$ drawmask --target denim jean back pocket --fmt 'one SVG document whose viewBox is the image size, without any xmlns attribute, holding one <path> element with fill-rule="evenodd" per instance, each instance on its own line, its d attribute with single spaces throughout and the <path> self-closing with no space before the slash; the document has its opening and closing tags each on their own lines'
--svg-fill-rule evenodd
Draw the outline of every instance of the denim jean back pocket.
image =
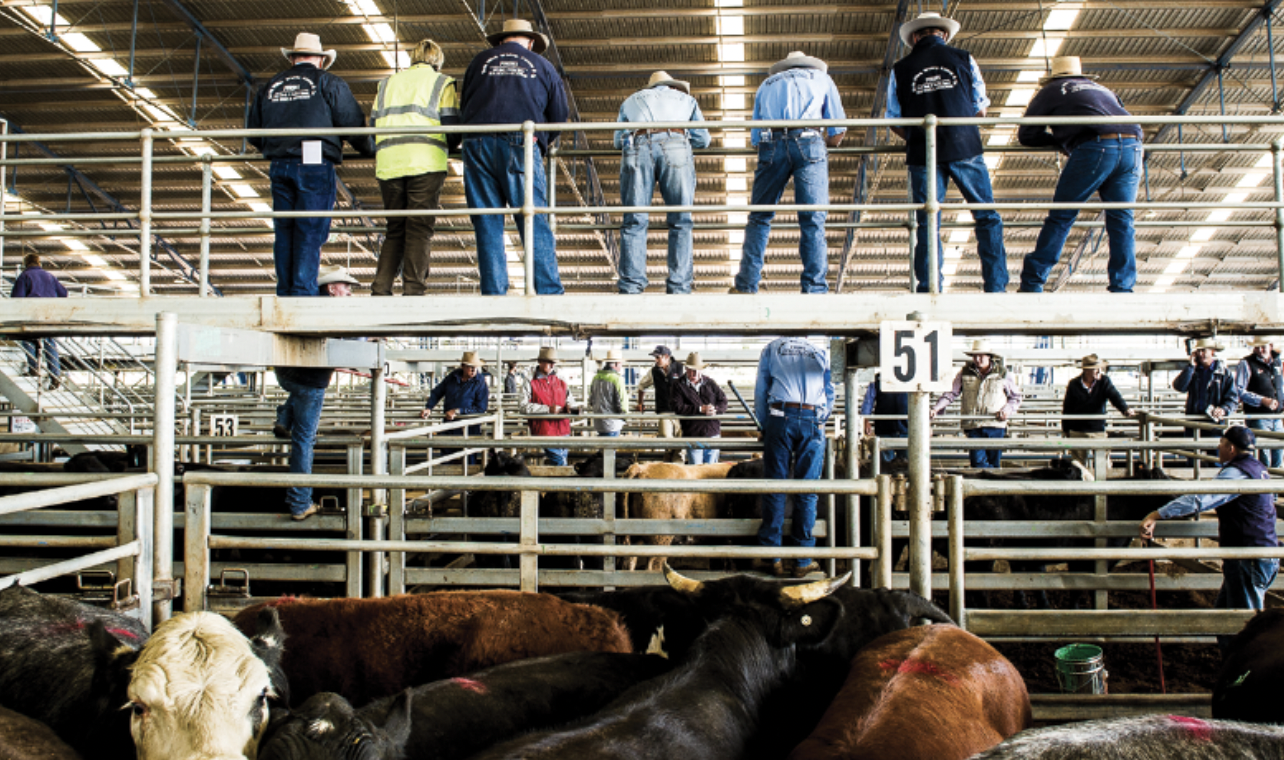
<svg viewBox="0 0 1284 760">
<path fill-rule="evenodd" d="M 822 138 L 818 135 L 807 135 L 796 138 L 800 154 L 806 163 L 817 163 L 827 160 L 827 149 Z"/>
<path fill-rule="evenodd" d="M 692 152 L 689 142 L 684 138 L 674 136 L 664 141 L 662 152 L 666 162 L 670 168 L 678 169 L 688 166 L 692 161 Z"/>
</svg>

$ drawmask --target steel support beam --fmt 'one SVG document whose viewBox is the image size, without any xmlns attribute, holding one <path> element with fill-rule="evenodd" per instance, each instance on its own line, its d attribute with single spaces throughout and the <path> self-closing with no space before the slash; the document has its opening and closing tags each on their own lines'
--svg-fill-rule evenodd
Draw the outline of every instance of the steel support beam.
<svg viewBox="0 0 1284 760">
<path fill-rule="evenodd" d="M 177 15 L 197 36 L 198 42 L 203 39 L 215 53 L 237 76 L 239 81 L 247 85 L 253 85 L 257 81 L 253 73 L 231 54 L 223 44 L 203 25 L 201 21 L 178 0 L 161 0 L 161 2 Z"/>
</svg>

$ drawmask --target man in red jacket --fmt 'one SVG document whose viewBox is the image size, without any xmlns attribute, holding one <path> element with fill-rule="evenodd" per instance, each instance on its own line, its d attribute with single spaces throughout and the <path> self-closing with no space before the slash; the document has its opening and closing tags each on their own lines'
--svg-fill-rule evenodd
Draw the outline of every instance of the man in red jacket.
<svg viewBox="0 0 1284 760">
<path fill-rule="evenodd" d="M 574 414 L 577 407 L 567 383 L 556 375 L 557 351 L 552 347 L 542 347 L 537 358 L 537 369 L 531 381 L 522 385 L 521 412 L 526 415 L 545 415 Z M 530 419 L 530 427 L 532 436 L 568 436 L 570 432 L 570 419 L 563 417 L 558 419 Z M 545 452 L 548 465 L 565 466 L 567 462 L 568 448 L 547 448 Z"/>
</svg>

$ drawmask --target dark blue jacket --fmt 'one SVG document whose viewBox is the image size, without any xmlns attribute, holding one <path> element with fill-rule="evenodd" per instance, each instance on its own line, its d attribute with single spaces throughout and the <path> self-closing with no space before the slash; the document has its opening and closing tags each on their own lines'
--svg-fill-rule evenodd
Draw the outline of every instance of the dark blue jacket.
<svg viewBox="0 0 1284 760">
<path fill-rule="evenodd" d="M 459 370 L 455 370 L 433 388 L 428 397 L 425 408 L 431 410 L 444 398 L 444 410 L 458 409 L 461 414 L 472 415 L 485 413 L 488 409 L 489 389 L 480 372 L 470 380 L 464 381 Z"/>
<path fill-rule="evenodd" d="M 37 266 L 25 269 L 15 281 L 11 293 L 11 298 L 66 298 L 68 293 L 64 286 L 51 274 L 42 268 Z"/>
<path fill-rule="evenodd" d="M 934 114 L 939 117 L 972 117 L 976 115 L 974 77 L 970 53 L 948 46 L 940 37 L 928 36 L 918 42 L 910 53 L 894 65 L 896 92 L 903 118 L 914 118 Z M 975 126 L 937 127 L 937 163 L 944 163 L 962 160 L 981 155 L 983 151 L 979 128 Z M 926 163 L 925 131 L 918 127 L 906 127 L 907 165 L 922 166 Z"/>
<path fill-rule="evenodd" d="M 283 129 L 360 128 L 365 126 L 365 116 L 347 84 L 340 78 L 309 63 L 300 63 L 277 75 L 258 91 L 247 120 L 246 129 Z M 331 135 L 323 137 L 252 137 L 247 140 L 268 159 L 301 159 L 303 140 L 321 140 L 324 158 L 334 164 L 342 163 L 342 137 Z M 346 136 L 347 141 L 363 156 L 374 156 L 373 136 Z"/>
<path fill-rule="evenodd" d="M 881 388 L 881 375 L 878 375 L 868 390 L 860 411 L 862 415 L 873 415 L 878 416 L 889 415 L 904 416 L 908 414 L 908 394 L 904 392 L 884 392 Z M 908 419 L 875 420 L 873 425 L 875 434 L 881 437 L 894 437 L 903 438 L 908 437 Z"/>
<path fill-rule="evenodd" d="M 1238 393 L 1235 387 L 1234 378 L 1221 360 L 1216 360 L 1210 369 L 1196 371 L 1195 365 L 1187 365 L 1173 382 L 1172 387 L 1179 392 L 1188 392 L 1185 411 L 1189 415 L 1203 415 L 1210 405 L 1223 408 L 1228 416 L 1235 411 L 1238 404 Z"/>
<path fill-rule="evenodd" d="M 1229 547 L 1278 547 L 1276 531 L 1277 512 L 1272 494 L 1243 494 L 1234 500 L 1218 508 L 1219 545 Z M 1251 480 L 1271 479 L 1265 468 L 1253 455 L 1245 453 L 1225 465 L 1239 470 Z"/>
<path fill-rule="evenodd" d="M 562 78 L 547 60 L 516 43 L 505 43 L 482 52 L 473 59 L 464 76 L 461 91 L 461 122 L 467 125 L 513 124 L 529 120 L 538 123 L 561 123 L 567 121 L 568 109 Z M 549 133 L 536 133 L 541 150 L 546 151 L 550 140 Z"/>
<path fill-rule="evenodd" d="M 1060 117 L 1081 116 L 1126 116 L 1130 115 L 1113 91 L 1085 77 L 1066 77 L 1053 80 L 1043 87 L 1028 106 L 1025 117 L 1054 116 Z M 1067 155 L 1081 144 L 1101 134 L 1132 134 L 1141 139 L 1142 130 L 1139 124 L 1104 124 L 1100 125 L 1022 125 L 1018 130 L 1018 139 L 1021 144 L 1030 147 L 1057 147 Z"/>
</svg>

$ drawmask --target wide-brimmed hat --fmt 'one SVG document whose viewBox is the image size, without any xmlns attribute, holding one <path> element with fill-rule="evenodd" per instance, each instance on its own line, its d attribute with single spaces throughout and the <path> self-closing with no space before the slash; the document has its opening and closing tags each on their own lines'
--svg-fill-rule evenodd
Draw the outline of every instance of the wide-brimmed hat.
<svg viewBox="0 0 1284 760">
<path fill-rule="evenodd" d="M 688 356 L 685 362 L 685 367 L 689 369 L 704 370 L 708 365 L 703 362 L 698 352 L 691 352 Z"/>
<path fill-rule="evenodd" d="M 604 359 L 601 359 L 602 363 L 617 362 L 623 363 L 624 359 L 622 351 L 615 349 L 609 349 Z"/>
<path fill-rule="evenodd" d="M 1095 80 L 1100 78 L 1096 75 L 1086 75 L 1082 73 L 1081 59 L 1076 56 L 1064 56 L 1051 59 L 1051 72 L 1040 80 L 1043 84 L 1056 78 L 1082 77 Z"/>
<path fill-rule="evenodd" d="M 1081 359 L 1080 370 L 1101 369 L 1105 369 L 1109 363 L 1101 359 L 1094 353 L 1086 356 Z"/>
<path fill-rule="evenodd" d="M 281 48 L 281 52 L 288 60 L 291 55 L 299 55 L 322 56 L 328 59 L 322 69 L 329 69 L 337 57 L 337 53 L 334 49 L 323 50 L 319 35 L 303 32 L 297 35 L 292 48 Z"/>
<path fill-rule="evenodd" d="M 477 352 L 470 351 L 464 353 L 460 362 L 461 366 L 471 366 L 480 369 L 484 367 L 485 363 L 478 355 Z"/>
<path fill-rule="evenodd" d="M 493 46 L 500 44 L 503 39 L 512 36 L 525 36 L 531 38 L 534 42 L 532 49 L 536 54 L 544 52 L 548 46 L 548 38 L 535 30 L 530 22 L 522 19 L 506 19 L 501 31 L 487 36 L 488 42 Z"/>
<path fill-rule="evenodd" d="M 924 12 L 914 19 L 901 25 L 899 32 L 900 38 L 905 45 L 912 46 L 911 36 L 920 29 L 931 28 L 942 29 L 946 31 L 950 40 L 954 38 L 961 28 L 961 24 L 955 20 L 941 16 L 938 12 Z"/>
<path fill-rule="evenodd" d="M 333 283 L 344 282 L 354 285 L 361 285 L 360 281 L 353 277 L 344 267 L 337 265 L 323 265 L 319 267 L 317 285 L 321 286 Z"/>
<path fill-rule="evenodd" d="M 769 76 L 794 68 L 810 68 L 819 70 L 827 73 L 828 64 L 817 58 L 807 55 L 800 51 L 794 51 L 788 54 L 786 58 L 772 65 L 769 70 Z"/>
<path fill-rule="evenodd" d="M 647 88 L 653 88 L 661 86 L 666 86 L 676 88 L 690 95 L 690 83 L 686 81 L 673 79 L 667 72 L 661 71 L 656 71 L 650 77 Z"/>
<path fill-rule="evenodd" d="M 556 349 L 552 347 L 541 347 L 537 357 L 537 362 L 543 361 L 547 361 L 555 363 L 559 361 L 556 353 Z"/>
<path fill-rule="evenodd" d="M 1268 346 L 1272 346 L 1277 343 L 1276 339 L 1271 336 L 1255 336 L 1249 344 L 1250 347 Z"/>
<path fill-rule="evenodd" d="M 986 354 L 998 358 L 1002 358 L 1002 354 L 991 346 L 988 340 L 984 339 L 977 339 L 973 341 L 971 349 L 963 351 L 966 355 L 973 356 L 982 354 Z"/>
<path fill-rule="evenodd" d="M 1191 344 L 1189 349 L 1192 354 L 1197 350 L 1208 349 L 1215 351 L 1220 351 L 1224 350 L 1224 346 L 1214 338 L 1199 338 Z"/>
</svg>

